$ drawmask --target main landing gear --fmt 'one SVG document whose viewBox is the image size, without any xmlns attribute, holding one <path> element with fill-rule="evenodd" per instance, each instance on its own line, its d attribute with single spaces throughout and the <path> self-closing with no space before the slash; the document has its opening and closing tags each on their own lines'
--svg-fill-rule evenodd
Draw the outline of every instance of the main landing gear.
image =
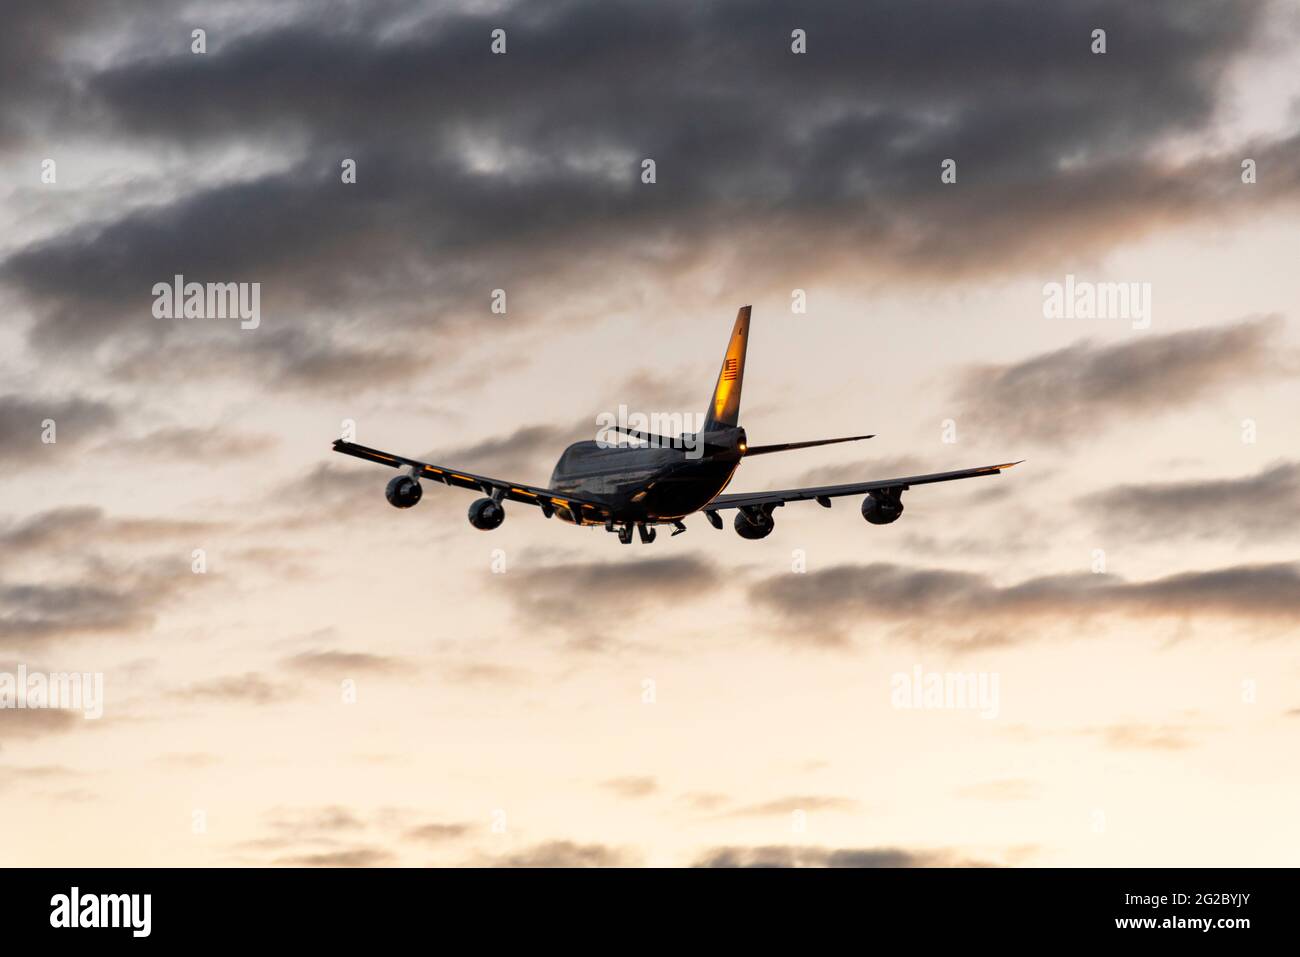
<svg viewBox="0 0 1300 957">
<path fill-rule="evenodd" d="M 609 522 L 606 526 L 606 530 L 617 533 L 618 539 L 623 545 L 632 543 L 634 529 L 638 533 L 642 543 L 650 543 L 656 540 L 657 530 L 653 525 L 640 522 L 626 522 L 619 525 Z M 679 521 L 673 521 L 675 529 L 672 534 L 676 535 L 686 531 L 686 526 Z"/>
</svg>

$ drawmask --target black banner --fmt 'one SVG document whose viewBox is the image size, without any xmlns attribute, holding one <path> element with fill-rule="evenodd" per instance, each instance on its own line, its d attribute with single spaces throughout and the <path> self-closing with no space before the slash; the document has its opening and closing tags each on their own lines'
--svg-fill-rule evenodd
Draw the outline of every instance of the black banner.
<svg viewBox="0 0 1300 957">
<path fill-rule="evenodd" d="M 639 943 L 657 945 L 788 941 L 812 945 L 829 933 L 852 934 L 865 949 L 886 938 L 925 949 L 936 942 L 1125 941 L 1141 946 L 1234 948 L 1293 937 L 1295 870 L 1186 869 L 644 870 L 369 870 L 35 869 L 0 871 L 5 943 L 70 941 L 96 945 L 271 942 L 327 946 L 407 937 L 435 946 L 469 942 L 588 943 L 603 949 Z"/>
</svg>

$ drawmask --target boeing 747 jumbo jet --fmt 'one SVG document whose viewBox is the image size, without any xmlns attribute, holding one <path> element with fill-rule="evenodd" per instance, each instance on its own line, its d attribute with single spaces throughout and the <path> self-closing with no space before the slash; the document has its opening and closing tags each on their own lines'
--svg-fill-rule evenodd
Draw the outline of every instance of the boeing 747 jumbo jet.
<svg viewBox="0 0 1300 957">
<path fill-rule="evenodd" d="M 776 452 L 873 438 L 867 435 L 751 447 L 738 419 L 750 322 L 751 306 L 739 310 L 701 431 L 669 437 L 620 426 L 611 429 L 648 444 L 636 446 L 587 440 L 568 446 L 555 466 L 548 489 L 490 478 L 446 466 L 434 465 L 338 439 L 333 450 L 404 471 L 390 480 L 385 493 L 390 504 L 398 508 L 412 507 L 422 499 L 422 479 L 479 491 L 484 495 L 469 506 L 468 519 L 473 528 L 490 531 L 503 524 L 506 500 L 537 507 L 547 519 L 555 516 L 573 525 L 598 526 L 617 533 L 620 543 L 631 543 L 635 527 L 642 542 L 654 542 L 657 525 L 671 524 L 675 535 L 686 530 L 682 519 L 700 510 L 716 529 L 724 528 L 719 512 L 735 508 L 734 530 L 743 538 L 757 541 L 774 531 L 773 511 L 789 502 L 812 500 L 829 509 L 835 497 L 864 495 L 861 511 L 866 521 L 877 526 L 894 522 L 902 514 L 901 494 L 913 486 L 997 474 L 1018 462 L 953 471 L 855 483 L 754 493 L 722 494 L 743 458 Z"/>
</svg>

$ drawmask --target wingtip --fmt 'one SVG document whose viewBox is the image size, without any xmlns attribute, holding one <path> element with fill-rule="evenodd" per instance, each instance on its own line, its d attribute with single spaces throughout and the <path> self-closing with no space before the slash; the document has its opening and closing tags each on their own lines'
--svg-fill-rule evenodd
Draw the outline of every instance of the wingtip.
<svg viewBox="0 0 1300 957">
<path fill-rule="evenodd" d="M 997 470 L 1007 469 L 1022 463 L 1027 460 L 1017 460 L 1017 461 L 994 466 Z"/>
</svg>

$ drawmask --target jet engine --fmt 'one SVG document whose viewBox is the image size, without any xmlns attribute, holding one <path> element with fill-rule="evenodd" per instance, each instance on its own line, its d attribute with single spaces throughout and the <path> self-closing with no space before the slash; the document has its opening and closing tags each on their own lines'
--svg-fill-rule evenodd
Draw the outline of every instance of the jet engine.
<svg viewBox="0 0 1300 957">
<path fill-rule="evenodd" d="M 504 508 L 500 503 L 490 498 L 480 498 L 471 504 L 468 511 L 468 518 L 471 525 L 475 528 L 481 530 L 492 530 L 500 526 L 504 519 Z"/>
<path fill-rule="evenodd" d="M 759 510 L 749 511 L 742 509 L 737 512 L 734 524 L 735 530 L 743 538 L 749 540 L 756 540 L 764 538 L 774 530 L 774 521 L 770 512 Z"/>
<path fill-rule="evenodd" d="M 422 496 L 422 487 L 418 480 L 408 475 L 399 475 L 390 480 L 386 489 L 386 498 L 391 505 L 398 508 L 410 508 L 419 502 Z"/>
<path fill-rule="evenodd" d="M 861 509 L 864 519 L 868 522 L 875 525 L 882 525 L 892 523 L 900 517 L 904 509 L 901 500 L 901 490 L 878 490 L 866 495 L 863 501 Z"/>
</svg>

